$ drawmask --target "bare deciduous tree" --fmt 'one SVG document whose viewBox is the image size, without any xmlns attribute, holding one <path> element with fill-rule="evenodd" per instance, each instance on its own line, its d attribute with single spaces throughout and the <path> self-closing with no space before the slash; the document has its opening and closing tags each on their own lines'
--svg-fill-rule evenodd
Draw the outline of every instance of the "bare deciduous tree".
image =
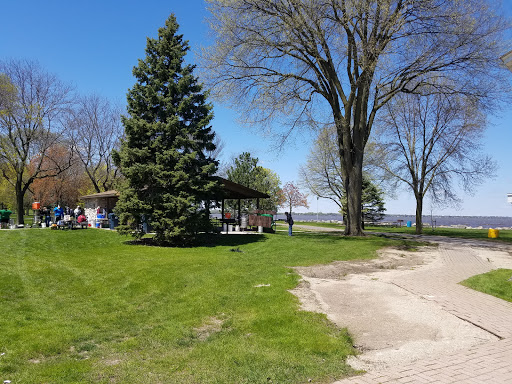
<svg viewBox="0 0 512 384">
<path fill-rule="evenodd" d="M 64 84 L 53 75 L 45 71 L 35 62 L 16 60 L 0 62 L 0 71 L 16 89 L 15 97 L 3 106 L 0 115 L 0 161 L 2 165 L 2 176 L 14 187 L 16 195 L 16 207 L 18 218 L 18 224 L 24 224 L 24 213 L 23 204 L 25 195 L 34 181 L 39 178 L 52 177 L 62 172 L 71 165 L 72 155 L 66 162 L 56 161 L 51 156 L 49 149 L 55 145 L 66 145 L 66 130 L 62 123 L 64 115 L 68 112 L 71 102 L 71 87 Z"/>
<path fill-rule="evenodd" d="M 319 197 L 330 199 L 339 207 L 339 212 L 343 214 L 345 221 L 346 211 L 346 198 L 336 142 L 336 129 L 332 126 L 326 126 L 319 134 L 312 147 L 306 163 L 300 167 L 299 172 L 302 184 L 313 194 Z M 363 169 L 362 204 L 363 208 L 363 217 L 372 221 L 377 221 L 381 219 L 384 211 L 383 194 L 379 184 L 388 184 L 389 180 L 386 174 L 375 171 L 382 160 L 379 149 L 375 142 L 368 142 L 366 149 L 366 154 Z"/>
<path fill-rule="evenodd" d="M 9 108 L 14 103 L 16 96 L 16 88 L 11 82 L 8 76 L 4 74 L 0 73 L 0 114 L 6 112 Z"/>
<path fill-rule="evenodd" d="M 215 149 L 211 151 L 207 151 L 207 155 L 212 158 L 218 161 L 225 147 L 225 143 L 217 133 L 216 133 L 214 138 L 213 141 L 214 146 L 215 144 Z"/>
<path fill-rule="evenodd" d="M 302 184 L 313 194 L 319 197 L 329 199 L 336 204 L 341 212 L 343 208 L 344 193 L 343 180 L 341 173 L 340 160 L 335 139 L 336 133 L 334 127 L 327 127 L 321 131 L 318 137 L 312 147 L 306 163 L 300 167 L 299 172 Z"/>
<path fill-rule="evenodd" d="M 118 170 L 115 166 L 111 156 L 112 152 L 119 144 L 119 140 L 123 133 L 123 129 L 120 121 L 121 109 L 111 105 L 109 101 L 96 95 L 79 98 L 77 107 L 68 123 L 71 129 L 71 136 L 74 149 L 88 176 L 96 192 L 101 192 L 113 189 L 116 180 L 118 176 Z"/>
<path fill-rule="evenodd" d="M 321 130 L 311 149 L 306 162 L 299 169 L 302 184 L 313 194 L 319 197 L 329 199 L 338 205 L 341 213 L 346 203 L 345 192 L 341 171 L 341 167 L 336 140 L 336 128 L 332 126 L 328 126 Z M 366 153 L 363 170 L 368 183 L 386 184 L 389 180 L 386 175 L 375 171 L 382 159 L 380 151 L 375 142 L 369 142 L 366 149 Z"/>
<path fill-rule="evenodd" d="M 438 94 L 422 95 L 401 95 L 387 105 L 382 116 L 376 124 L 380 139 L 379 146 L 384 160 L 379 164 L 383 170 L 407 185 L 413 191 L 416 201 L 416 233 L 422 233 L 423 200 L 428 191 L 436 201 L 456 201 L 457 197 L 454 191 L 454 181 L 458 180 L 465 191 L 469 192 L 485 178 L 493 175 L 495 166 L 491 159 L 481 153 L 481 139 L 486 126 L 486 119 L 481 107 L 472 99 L 460 96 Z"/>
<path fill-rule="evenodd" d="M 437 91 L 477 95 L 488 100 L 487 107 L 500 91 L 502 72 L 498 59 L 503 50 L 501 44 L 506 23 L 492 0 L 208 0 L 212 14 L 210 25 L 215 35 L 216 44 L 204 52 L 204 63 L 215 95 L 230 100 L 249 121 L 263 123 L 279 118 L 286 119 L 292 128 L 309 124 L 323 114 L 336 126 L 336 142 L 341 164 L 341 172 L 348 201 L 347 234 L 361 235 L 361 198 L 363 155 L 377 112 L 400 92 L 414 92 L 425 84 L 437 84 Z M 444 82 L 433 81 L 443 77 Z"/>
</svg>

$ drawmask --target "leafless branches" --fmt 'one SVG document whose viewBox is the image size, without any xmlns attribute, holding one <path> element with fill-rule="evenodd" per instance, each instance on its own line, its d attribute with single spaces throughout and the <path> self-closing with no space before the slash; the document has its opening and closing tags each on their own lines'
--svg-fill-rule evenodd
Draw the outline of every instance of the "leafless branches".
<svg viewBox="0 0 512 384">
<path fill-rule="evenodd" d="M 403 94 L 397 97 L 385 107 L 385 112 L 378 123 L 379 146 L 384 159 L 381 164 L 381 168 L 407 185 L 413 191 L 417 204 L 416 215 L 418 233 L 421 233 L 421 220 L 424 196 L 430 191 L 435 201 L 457 201 L 453 183 L 458 180 L 465 191 L 469 192 L 487 177 L 493 176 L 494 162 L 481 152 L 481 138 L 486 126 L 485 116 L 480 105 L 473 100 L 462 95 L 457 96 L 440 94 L 432 94 L 427 96 Z"/>
<path fill-rule="evenodd" d="M 348 200 L 348 215 L 355 220 L 359 218 L 363 155 L 378 111 L 401 92 L 414 93 L 427 89 L 431 92 L 467 96 L 486 100 L 486 108 L 495 107 L 507 85 L 498 59 L 503 52 L 503 32 L 508 25 L 496 8 L 495 2 L 478 0 L 459 1 L 455 0 L 208 0 L 213 16 L 210 23 L 217 44 L 204 52 L 204 67 L 215 96 L 230 102 L 248 122 L 263 124 L 278 120 L 293 128 L 304 126 L 320 113 L 329 112 L 329 122 L 337 127 L 337 143 Z M 361 232 L 358 223 L 354 221 L 354 235 Z"/>
<path fill-rule="evenodd" d="M 327 198 L 336 203 L 341 211 L 343 207 L 344 188 L 340 165 L 340 161 L 335 139 L 336 133 L 334 127 L 328 127 L 321 131 L 311 150 L 305 165 L 301 166 L 299 173 L 300 173 L 301 182 L 312 194 L 322 198 Z"/>
<path fill-rule="evenodd" d="M 2 165 L 2 176 L 15 188 L 17 199 L 18 222 L 23 224 L 23 197 L 34 181 L 39 178 L 49 177 L 58 174 L 71 165 L 71 157 L 67 162 L 57 161 L 51 157 L 50 148 L 65 142 L 66 138 L 63 117 L 68 112 L 72 102 L 71 87 L 63 83 L 53 75 L 45 71 L 35 62 L 16 60 L 0 62 L 0 71 L 15 90 L 8 99 L 3 98 L 3 103 L 0 115 L 0 161 Z"/>
<path fill-rule="evenodd" d="M 118 176 L 118 171 L 113 162 L 111 153 L 118 145 L 123 132 L 120 120 L 121 113 L 120 108 L 113 106 L 107 100 L 96 95 L 81 97 L 68 122 L 72 145 L 78 157 L 96 192 L 100 192 L 112 189 L 115 181 Z"/>
</svg>

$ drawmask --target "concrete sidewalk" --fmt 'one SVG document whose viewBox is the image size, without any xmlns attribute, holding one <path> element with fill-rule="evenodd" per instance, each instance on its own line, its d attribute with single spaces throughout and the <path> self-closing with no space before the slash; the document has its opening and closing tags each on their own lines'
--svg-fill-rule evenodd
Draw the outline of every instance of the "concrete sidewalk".
<svg viewBox="0 0 512 384">
<path fill-rule="evenodd" d="M 438 241 L 440 255 L 433 268 L 421 269 L 393 278 L 391 283 L 420 298 L 434 303 L 443 310 L 459 318 L 496 336 L 500 341 L 488 342 L 448 355 L 436 355 L 431 359 L 422 359 L 400 366 L 396 366 L 379 371 L 370 371 L 362 375 L 338 381 L 334 384 L 356 383 L 512 383 L 512 303 L 470 289 L 457 284 L 468 277 L 499 268 L 512 268 L 512 258 L 509 245 L 469 240 L 425 237 L 421 240 Z M 493 252 L 489 248 L 498 250 L 502 252 Z"/>
</svg>

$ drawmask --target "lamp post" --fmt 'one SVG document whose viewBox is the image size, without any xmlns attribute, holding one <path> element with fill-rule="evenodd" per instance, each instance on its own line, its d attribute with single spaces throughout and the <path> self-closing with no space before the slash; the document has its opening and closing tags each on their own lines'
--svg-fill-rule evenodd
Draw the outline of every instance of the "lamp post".
<svg viewBox="0 0 512 384">
<path fill-rule="evenodd" d="M 319 213 L 318 206 L 319 196 L 315 197 L 317 198 L 317 221 L 319 221 Z"/>
</svg>

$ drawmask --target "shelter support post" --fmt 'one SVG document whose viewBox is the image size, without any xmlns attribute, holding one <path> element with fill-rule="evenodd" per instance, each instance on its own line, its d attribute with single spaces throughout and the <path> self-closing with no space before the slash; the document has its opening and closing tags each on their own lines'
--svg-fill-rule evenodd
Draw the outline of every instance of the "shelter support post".
<svg viewBox="0 0 512 384">
<path fill-rule="evenodd" d="M 206 205 L 205 208 L 206 208 L 205 211 L 205 217 L 206 215 L 205 219 L 208 221 L 210 221 L 210 200 L 206 200 L 205 205 Z"/>
</svg>

